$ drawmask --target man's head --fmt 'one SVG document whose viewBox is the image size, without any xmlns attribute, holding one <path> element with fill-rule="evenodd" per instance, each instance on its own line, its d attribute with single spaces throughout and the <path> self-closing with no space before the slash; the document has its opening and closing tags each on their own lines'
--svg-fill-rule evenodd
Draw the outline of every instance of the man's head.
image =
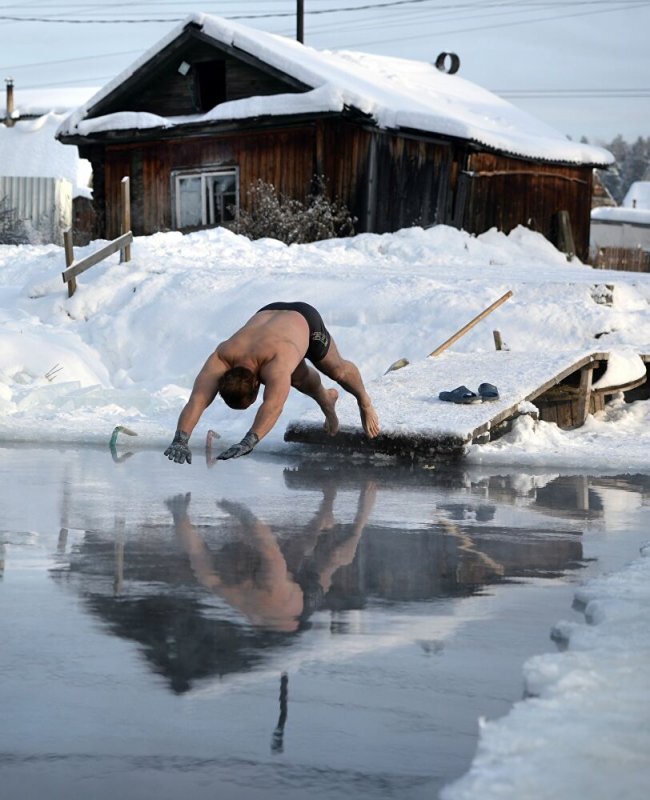
<svg viewBox="0 0 650 800">
<path fill-rule="evenodd" d="M 256 375 L 249 369 L 245 367 L 234 367 L 224 373 L 219 383 L 219 391 L 225 403 L 231 408 L 241 410 L 249 407 L 256 400 L 260 384 Z"/>
</svg>

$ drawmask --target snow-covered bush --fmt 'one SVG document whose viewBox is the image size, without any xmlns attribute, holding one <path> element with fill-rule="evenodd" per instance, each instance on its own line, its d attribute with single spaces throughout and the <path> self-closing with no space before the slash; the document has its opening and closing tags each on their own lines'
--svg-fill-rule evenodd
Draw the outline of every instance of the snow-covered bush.
<svg viewBox="0 0 650 800">
<path fill-rule="evenodd" d="M 0 244 L 26 244 L 30 242 L 29 232 L 23 222 L 17 216 L 16 210 L 10 206 L 8 197 L 2 197 L 0 200 Z"/>
<path fill-rule="evenodd" d="M 272 184 L 259 180 L 255 181 L 248 190 L 248 203 L 246 209 L 240 209 L 235 230 L 251 239 L 274 238 L 289 244 L 312 242 L 330 238 L 353 235 L 356 219 L 342 202 L 327 198 L 325 180 L 318 176 L 314 181 L 314 189 L 309 195 L 304 203 L 296 199 L 277 192 Z"/>
</svg>

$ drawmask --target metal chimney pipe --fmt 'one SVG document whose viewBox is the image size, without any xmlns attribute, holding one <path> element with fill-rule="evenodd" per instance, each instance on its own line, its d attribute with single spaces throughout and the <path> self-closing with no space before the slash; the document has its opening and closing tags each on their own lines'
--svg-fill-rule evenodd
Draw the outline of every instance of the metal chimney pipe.
<svg viewBox="0 0 650 800">
<path fill-rule="evenodd" d="M 14 84 L 12 78 L 5 78 L 6 88 L 6 102 L 5 125 L 8 127 L 13 127 L 15 120 L 13 119 L 14 107 Z"/>
</svg>

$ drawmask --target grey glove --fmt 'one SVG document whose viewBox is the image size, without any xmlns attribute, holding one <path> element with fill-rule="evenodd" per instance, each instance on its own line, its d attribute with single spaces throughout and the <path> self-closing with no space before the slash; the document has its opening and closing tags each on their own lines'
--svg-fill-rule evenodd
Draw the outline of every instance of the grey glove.
<svg viewBox="0 0 650 800">
<path fill-rule="evenodd" d="M 188 444 L 190 435 L 181 430 L 177 430 L 172 442 L 164 452 L 164 455 L 176 463 L 182 464 L 186 462 L 191 465 L 192 459 L 192 454 Z"/>
<path fill-rule="evenodd" d="M 218 455 L 217 460 L 224 460 L 233 458 L 237 458 L 250 453 L 259 441 L 258 435 L 251 430 L 243 438 L 240 443 L 232 446 Z"/>
</svg>

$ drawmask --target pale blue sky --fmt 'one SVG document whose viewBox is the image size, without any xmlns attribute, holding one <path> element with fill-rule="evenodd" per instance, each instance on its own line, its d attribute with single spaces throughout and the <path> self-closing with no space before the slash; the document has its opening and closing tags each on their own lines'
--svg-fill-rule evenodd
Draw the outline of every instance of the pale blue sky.
<svg viewBox="0 0 650 800">
<path fill-rule="evenodd" d="M 318 48 L 349 49 L 433 61 L 441 51 L 457 52 L 461 60 L 460 75 L 510 99 L 513 103 L 575 139 L 585 134 L 592 142 L 607 142 L 620 133 L 631 142 L 639 136 L 650 136 L 650 2 L 635 0 L 393 0 L 305 0 L 305 43 Z M 295 36 L 297 0 L 238 0 L 231 2 L 138 1 L 107 4 L 81 0 L 0 0 L 0 78 L 13 77 L 17 89 L 50 86 L 102 86 L 194 10 L 214 13 L 268 31 Z"/>
</svg>

